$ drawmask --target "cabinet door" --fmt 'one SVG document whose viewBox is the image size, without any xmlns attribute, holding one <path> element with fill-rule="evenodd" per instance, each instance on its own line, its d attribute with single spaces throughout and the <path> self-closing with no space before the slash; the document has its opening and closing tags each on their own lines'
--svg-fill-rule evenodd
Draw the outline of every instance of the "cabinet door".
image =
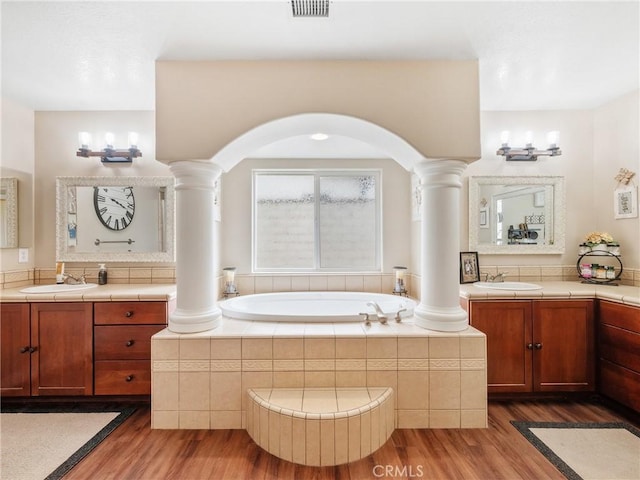
<svg viewBox="0 0 640 480">
<path fill-rule="evenodd" d="M 93 395 L 92 320 L 92 303 L 31 303 L 31 346 L 36 349 L 32 354 L 32 396 L 54 395 Z"/>
<path fill-rule="evenodd" d="M 17 304 L 6 303 L 0 305 L 0 337 L 1 341 L 0 360 L 0 395 L 5 396 L 30 396 L 30 342 L 29 305 L 25 303 Z"/>
<path fill-rule="evenodd" d="M 470 324 L 487 335 L 487 370 L 488 392 L 493 393 L 529 392 L 532 387 L 532 351 L 526 347 L 532 343 L 531 301 L 485 301 L 481 302 L 471 302 L 470 311 Z"/>
<path fill-rule="evenodd" d="M 534 391 L 593 391 L 595 386 L 595 366 L 594 309 L 592 300 L 574 300 L 562 301 L 543 300 L 533 302 L 534 373 Z"/>
</svg>

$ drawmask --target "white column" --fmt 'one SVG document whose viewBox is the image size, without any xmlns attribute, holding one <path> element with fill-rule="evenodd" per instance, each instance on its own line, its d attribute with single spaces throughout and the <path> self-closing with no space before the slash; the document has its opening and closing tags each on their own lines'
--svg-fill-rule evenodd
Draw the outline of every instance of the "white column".
<svg viewBox="0 0 640 480">
<path fill-rule="evenodd" d="M 468 325 L 468 316 L 459 304 L 459 260 L 460 204 L 461 175 L 466 167 L 466 163 L 455 160 L 432 160 L 419 163 L 414 166 L 414 170 L 421 180 L 422 187 L 421 242 L 421 273 L 420 304 L 415 308 L 416 324 L 426 329 L 451 332 L 465 330 Z"/>
<path fill-rule="evenodd" d="M 170 167 L 176 179 L 176 267 L 177 301 L 176 309 L 169 317 L 168 330 L 179 333 L 196 333 L 216 328 L 220 322 L 221 312 L 217 305 L 219 286 L 217 280 L 216 270 L 218 263 L 218 248 L 216 244 L 217 224 L 214 220 L 214 186 L 222 171 L 219 166 L 209 161 L 194 161 L 171 162 Z"/>
</svg>

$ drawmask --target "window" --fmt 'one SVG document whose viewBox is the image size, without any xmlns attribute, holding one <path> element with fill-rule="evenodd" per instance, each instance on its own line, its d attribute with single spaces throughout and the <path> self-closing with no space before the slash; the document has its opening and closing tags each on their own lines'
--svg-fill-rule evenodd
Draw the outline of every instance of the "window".
<svg viewBox="0 0 640 480">
<path fill-rule="evenodd" d="M 255 271 L 380 271 L 381 224 L 380 205 L 380 172 L 376 170 L 341 170 L 337 171 L 321 170 L 268 171 L 264 170 L 253 170 L 253 267 Z"/>
</svg>

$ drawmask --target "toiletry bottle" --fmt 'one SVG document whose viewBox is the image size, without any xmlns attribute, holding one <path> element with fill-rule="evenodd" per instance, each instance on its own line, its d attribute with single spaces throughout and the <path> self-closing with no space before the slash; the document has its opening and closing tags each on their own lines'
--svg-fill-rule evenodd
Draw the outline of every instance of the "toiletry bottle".
<svg viewBox="0 0 640 480">
<path fill-rule="evenodd" d="M 99 285 L 103 285 L 107 284 L 107 270 L 105 266 L 105 264 L 99 264 L 98 279 L 98 283 Z"/>
<path fill-rule="evenodd" d="M 64 282 L 64 272 L 65 266 L 63 262 L 57 262 L 56 265 L 56 284 L 63 284 Z"/>
</svg>

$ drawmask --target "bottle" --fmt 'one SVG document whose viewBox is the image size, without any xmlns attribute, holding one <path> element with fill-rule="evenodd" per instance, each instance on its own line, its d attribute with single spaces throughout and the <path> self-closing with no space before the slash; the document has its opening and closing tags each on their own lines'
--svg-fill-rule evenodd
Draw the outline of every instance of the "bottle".
<svg viewBox="0 0 640 480">
<path fill-rule="evenodd" d="M 612 266 L 608 266 L 606 272 L 606 278 L 609 279 L 615 279 L 616 277 L 615 268 Z"/>
<path fill-rule="evenodd" d="M 107 270 L 105 266 L 105 264 L 99 264 L 98 279 L 98 283 L 99 285 L 103 285 L 107 284 L 107 278 L 108 278 L 107 274 Z"/>
</svg>

